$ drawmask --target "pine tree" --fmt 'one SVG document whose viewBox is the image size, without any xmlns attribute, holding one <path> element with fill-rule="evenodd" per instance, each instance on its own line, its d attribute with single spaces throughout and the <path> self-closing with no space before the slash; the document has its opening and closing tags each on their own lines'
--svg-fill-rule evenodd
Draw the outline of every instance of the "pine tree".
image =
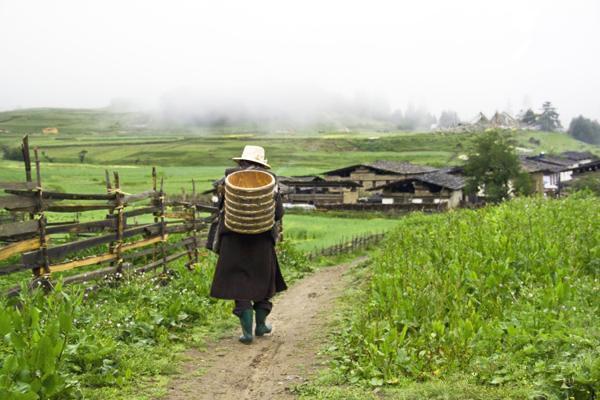
<svg viewBox="0 0 600 400">
<path fill-rule="evenodd" d="M 538 117 L 537 121 L 541 129 L 545 131 L 555 131 L 560 128 L 562 128 L 559 118 L 559 114 L 556 112 L 556 108 L 552 106 L 551 102 L 544 102 L 542 106 L 542 112 Z"/>
<path fill-rule="evenodd" d="M 531 108 L 528 108 L 522 115 L 519 120 L 523 124 L 530 127 L 534 127 L 535 126 L 537 122 L 538 116 Z"/>
</svg>

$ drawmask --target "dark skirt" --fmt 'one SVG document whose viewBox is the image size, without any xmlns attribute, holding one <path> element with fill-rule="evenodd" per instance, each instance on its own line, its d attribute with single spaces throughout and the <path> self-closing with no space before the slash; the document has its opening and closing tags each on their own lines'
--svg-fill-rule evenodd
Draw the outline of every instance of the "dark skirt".
<svg viewBox="0 0 600 400">
<path fill-rule="evenodd" d="M 275 250 L 273 238 L 270 232 L 254 235 L 249 235 L 227 232 L 221 235 L 219 256 L 210 293 L 212 297 L 224 299 L 250 300 L 258 301 L 270 298 L 277 292 L 284 291 L 287 287 L 281 273 Z"/>
</svg>

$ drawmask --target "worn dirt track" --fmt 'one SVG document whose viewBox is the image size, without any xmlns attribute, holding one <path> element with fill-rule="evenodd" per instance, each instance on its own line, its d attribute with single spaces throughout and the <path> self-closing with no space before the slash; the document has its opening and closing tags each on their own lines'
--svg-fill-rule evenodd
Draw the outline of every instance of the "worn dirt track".
<svg viewBox="0 0 600 400">
<path fill-rule="evenodd" d="M 350 282 L 343 277 L 347 270 L 363 262 L 366 258 L 360 258 L 351 263 L 322 269 L 301 280 L 275 299 L 274 309 L 269 319 L 274 328 L 272 334 L 261 338 L 256 338 L 251 345 L 243 345 L 237 341 L 239 328 L 225 338 L 210 344 L 205 351 L 190 351 L 186 354 L 190 360 L 184 364 L 184 373 L 170 382 L 167 395 L 163 399 L 173 400 L 192 399 L 238 400 L 247 399 L 284 399 L 295 398 L 288 388 L 302 382 L 318 368 L 319 364 L 317 353 L 325 339 L 324 329 L 328 322 L 327 315 L 335 305 L 335 301 L 345 290 Z"/>
</svg>

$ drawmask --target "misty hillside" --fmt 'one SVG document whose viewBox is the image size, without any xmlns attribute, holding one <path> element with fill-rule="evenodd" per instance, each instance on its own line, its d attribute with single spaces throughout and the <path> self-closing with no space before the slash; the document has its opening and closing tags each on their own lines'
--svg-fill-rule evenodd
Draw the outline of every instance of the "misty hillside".
<svg viewBox="0 0 600 400">
<path fill-rule="evenodd" d="M 172 134 L 253 133 L 286 134 L 336 132 L 347 133 L 351 131 L 375 131 L 384 132 L 392 130 L 428 130 L 437 119 L 424 111 L 415 110 L 412 116 L 407 115 L 405 120 L 398 117 L 399 112 L 389 113 L 382 109 L 376 112 L 370 107 L 332 107 L 317 111 L 294 113 L 284 110 L 270 112 L 242 110 L 238 107 L 226 110 L 219 107 L 194 108 L 175 103 L 167 103 L 158 111 L 122 111 L 115 107 L 92 109 L 36 108 L 0 112 L 0 129 L 14 134 L 39 133 L 45 127 L 57 127 L 61 134 L 97 133 L 108 132 L 118 134 Z"/>
</svg>

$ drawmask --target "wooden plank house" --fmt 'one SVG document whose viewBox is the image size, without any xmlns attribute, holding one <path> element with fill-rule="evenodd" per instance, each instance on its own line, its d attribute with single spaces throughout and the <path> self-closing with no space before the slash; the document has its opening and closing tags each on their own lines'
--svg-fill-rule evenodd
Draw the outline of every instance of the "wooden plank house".
<svg viewBox="0 0 600 400">
<path fill-rule="evenodd" d="M 564 168 L 556 165 L 543 162 L 527 157 L 520 158 L 521 169 L 526 172 L 532 177 L 534 184 L 534 191 L 539 194 L 548 195 L 554 195 L 559 191 L 561 179 L 561 173 Z"/>
<path fill-rule="evenodd" d="M 573 171 L 579 164 L 578 162 L 561 157 L 548 155 L 543 153 L 536 156 L 530 156 L 526 158 L 530 160 L 535 161 L 554 166 L 559 170 L 559 182 L 569 182 L 572 178 Z"/>
<path fill-rule="evenodd" d="M 353 181 L 359 184 L 361 188 L 360 193 L 366 195 L 366 191 L 375 187 L 385 185 L 399 180 L 426 174 L 439 170 L 433 167 L 405 162 L 383 161 L 377 161 L 372 163 L 366 163 L 358 164 L 325 172 L 324 175 L 326 181 L 337 181 L 344 182 Z"/>
<path fill-rule="evenodd" d="M 382 204 L 437 204 L 441 207 L 451 209 L 458 207 L 463 200 L 463 190 L 465 186 L 465 179 L 462 177 L 443 172 L 429 172 L 431 173 L 422 174 L 392 182 L 369 189 L 369 191 L 377 193 L 377 198 L 380 198 Z"/>
<path fill-rule="evenodd" d="M 358 189 L 360 185 L 353 181 L 329 181 L 317 176 L 303 176 L 299 177 L 278 177 L 284 201 L 288 203 L 299 203 L 316 205 L 329 204 L 355 204 L 358 200 Z"/>
</svg>

